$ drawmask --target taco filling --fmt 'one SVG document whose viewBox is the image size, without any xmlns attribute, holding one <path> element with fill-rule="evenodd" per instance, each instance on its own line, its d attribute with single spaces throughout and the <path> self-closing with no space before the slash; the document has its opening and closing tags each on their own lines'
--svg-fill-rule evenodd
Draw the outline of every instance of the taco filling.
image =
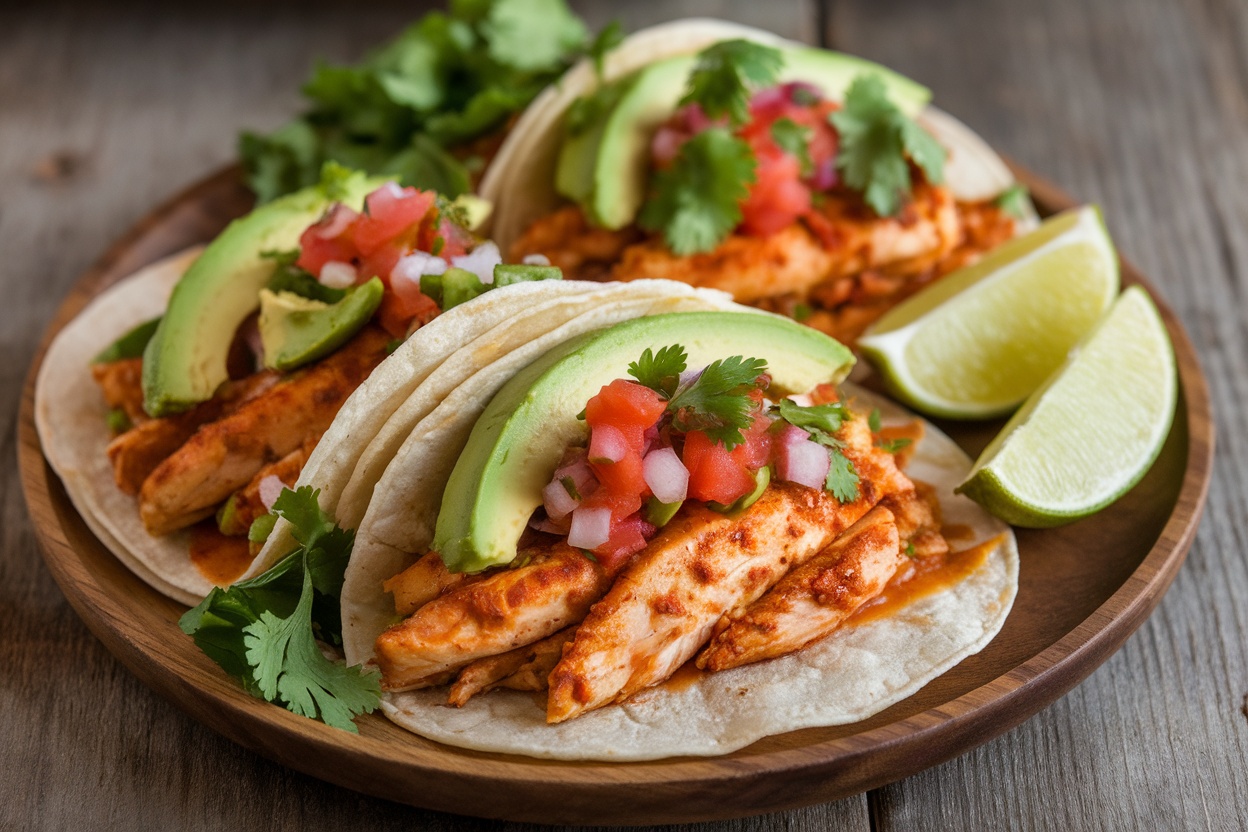
<svg viewBox="0 0 1248 832">
<path fill-rule="evenodd" d="M 844 341 L 851 341 L 885 311 L 929 282 L 966 264 L 1015 234 L 1017 220 L 994 199 L 959 200 L 945 179 L 946 148 L 911 114 L 917 93 L 882 69 L 835 53 L 772 46 L 741 39 L 720 41 L 693 58 L 668 58 L 603 86 L 575 102 L 566 113 L 554 185 L 565 204 L 528 224 L 508 248 L 512 258 L 541 253 L 573 278 L 627 280 L 645 275 L 729 291 L 736 300 L 793 317 Z M 857 73 L 847 88 L 839 87 L 848 60 Z M 681 83 L 684 89 L 673 111 L 663 109 Z"/>
<path fill-rule="evenodd" d="M 434 550 L 383 583 L 401 620 L 376 638 L 375 656 L 385 690 L 395 692 L 451 683 L 449 702 L 461 707 L 476 695 L 497 687 L 547 692 L 546 720 L 558 724 L 662 682 L 690 661 L 705 671 L 723 670 L 794 652 L 828 635 L 914 561 L 942 557 L 950 550 L 940 531 L 940 508 L 930 490 L 911 481 L 899 468 L 922 433 L 922 423 L 884 429 L 876 416 L 857 412 L 829 383 L 792 397 L 773 387 L 765 361 L 734 356 L 689 370 L 681 345 L 645 352 L 624 377 L 609 383 L 583 404 L 584 441 L 565 448 L 510 562 L 475 572 L 453 571 Z"/>
</svg>

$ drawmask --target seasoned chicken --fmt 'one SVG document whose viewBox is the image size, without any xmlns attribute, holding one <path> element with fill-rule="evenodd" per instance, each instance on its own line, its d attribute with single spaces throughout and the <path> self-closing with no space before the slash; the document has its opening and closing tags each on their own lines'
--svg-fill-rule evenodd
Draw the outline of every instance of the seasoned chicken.
<svg viewBox="0 0 1248 832">
<path fill-rule="evenodd" d="M 561 657 L 564 645 L 574 636 L 576 627 L 572 626 L 537 642 L 505 653 L 476 660 L 462 670 L 450 690 L 447 703 L 461 708 L 472 696 L 500 687 L 518 690 L 541 691 L 547 688 L 549 674 Z"/>
<path fill-rule="evenodd" d="M 390 336 L 370 325 L 341 349 L 242 404 L 230 415 L 201 427 L 184 445 L 160 464 L 143 483 L 139 496 L 140 516 L 151 535 L 162 535 L 189 525 L 211 514 L 229 495 L 246 484 L 266 464 L 279 459 L 300 446 L 307 436 L 325 431 L 348 396 L 386 356 Z"/>
<path fill-rule="evenodd" d="M 307 437 L 301 445 L 282 458 L 261 468 L 244 487 L 232 494 L 218 514 L 218 525 L 221 532 L 227 535 L 242 535 L 247 534 L 253 522 L 259 517 L 269 512 L 260 494 L 260 483 L 270 476 L 276 476 L 287 488 L 293 488 L 304 465 L 322 435 L 318 432 Z"/>
<path fill-rule="evenodd" d="M 108 446 L 107 453 L 114 470 L 114 476 L 119 489 L 128 494 L 137 495 L 144 482 L 160 464 L 186 443 L 202 425 L 216 420 L 235 411 L 242 403 L 260 394 L 274 385 L 279 377 L 275 371 L 254 374 L 238 381 L 226 382 L 213 398 L 186 411 L 169 416 L 135 423 L 135 427 L 116 437 Z"/>
<path fill-rule="evenodd" d="M 105 363 L 91 365 L 92 376 L 99 385 L 109 409 L 122 410 L 132 424 L 137 425 L 149 419 L 143 408 L 143 395 L 141 383 L 142 357 L 138 357 Z"/>
<path fill-rule="evenodd" d="M 529 553 L 532 559 L 524 566 L 501 569 L 478 581 L 457 588 L 419 607 L 412 616 L 382 632 L 375 642 L 376 659 L 382 674 L 382 688 L 391 692 L 429 686 L 431 678 L 484 657 L 493 656 L 535 642 L 583 619 L 592 604 L 606 592 L 612 577 L 601 566 L 565 544 L 557 544 L 545 552 Z"/>
<path fill-rule="evenodd" d="M 902 545 L 908 555 L 915 558 L 925 558 L 934 555 L 943 555 L 949 552 L 949 546 L 941 531 L 941 519 L 939 503 L 934 488 L 926 483 L 915 481 L 915 491 L 911 493 L 901 493 L 887 497 L 882 502 L 894 515 Z"/>
<path fill-rule="evenodd" d="M 465 582 L 480 580 L 483 575 L 450 572 L 438 552 L 431 551 L 419 558 L 408 568 L 383 582 L 383 591 L 392 594 L 397 614 L 404 617 L 409 616 L 428 602 Z"/>
<path fill-rule="evenodd" d="M 753 603 L 733 611 L 717 622 L 709 646 L 697 657 L 698 668 L 719 671 L 794 652 L 833 631 L 863 603 L 879 594 L 905 558 L 901 551 L 897 528 L 892 512 L 881 504 L 872 510 L 824 550 L 783 577 L 771 590 Z"/>
<path fill-rule="evenodd" d="M 551 675 L 547 719 L 554 724 L 623 698 L 667 678 L 705 643 L 714 625 L 728 610 L 758 598 L 787 571 L 822 549 L 875 505 L 884 495 L 912 488 L 888 454 L 874 447 L 864 419 L 848 421 L 839 436 L 862 479 L 859 498 L 843 505 L 827 492 L 789 483 L 773 483 L 751 507 L 737 516 L 720 514 L 699 506 L 686 507 L 629 563 L 601 602 L 594 606 Z"/>
</svg>

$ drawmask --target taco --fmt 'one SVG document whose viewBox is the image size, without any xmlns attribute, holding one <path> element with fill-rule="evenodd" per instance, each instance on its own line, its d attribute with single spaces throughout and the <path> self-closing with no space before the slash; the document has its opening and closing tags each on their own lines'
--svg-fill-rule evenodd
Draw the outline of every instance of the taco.
<svg viewBox="0 0 1248 832">
<path fill-rule="evenodd" d="M 496 205 L 489 233 L 510 258 L 542 254 L 572 278 L 622 280 L 660 277 L 727 291 L 739 301 L 786 314 L 849 343 L 893 304 L 1034 224 L 1034 214 L 1006 165 L 981 139 L 954 118 L 928 105 L 930 91 L 876 63 L 783 40 L 763 31 L 715 20 L 681 20 L 637 32 L 610 53 L 600 70 L 584 61 L 534 101 L 518 122 L 481 185 L 481 195 Z"/>
<path fill-rule="evenodd" d="M 266 562 L 254 557 L 277 520 L 267 511 L 278 494 L 302 475 L 333 484 L 320 492 L 323 506 L 354 524 L 369 498 L 378 455 L 392 457 L 405 423 L 413 422 L 481 369 L 510 355 L 522 356 L 551 332 L 575 333 L 613 318 L 601 306 L 619 299 L 611 287 L 557 280 L 559 271 L 542 265 L 502 265 L 496 248 L 468 232 L 461 208 L 434 195 L 330 168 L 325 184 L 275 201 L 236 222 L 205 249 L 186 252 L 149 267 L 98 296 L 53 342 L 42 367 L 36 394 L 36 419 L 47 455 L 87 522 L 123 561 L 157 590 L 190 604 Z M 630 289 L 619 315 L 723 304 L 718 294 L 650 281 Z M 286 540 L 286 528 L 279 526 L 274 545 Z M 98 382 L 103 397 L 88 392 Z"/>
<path fill-rule="evenodd" d="M 1018 585 L 1018 551 L 1010 529 L 952 491 L 971 464 L 951 440 L 895 406 L 854 387 L 836 388 L 853 364 L 852 354 L 834 340 L 779 316 L 740 308 L 651 316 L 584 333 L 547 351 L 525 368 L 490 375 L 493 395 L 468 434 L 455 440 L 438 429 L 456 405 L 450 398 L 414 427 L 381 478 L 358 527 L 341 594 L 342 636 L 347 662 L 380 669 L 385 715 L 421 736 L 472 749 L 562 759 L 636 760 L 726 753 L 775 732 L 858 721 L 904 698 L 989 642 L 1004 623 Z M 941 531 L 957 527 L 957 553 Z"/>
</svg>

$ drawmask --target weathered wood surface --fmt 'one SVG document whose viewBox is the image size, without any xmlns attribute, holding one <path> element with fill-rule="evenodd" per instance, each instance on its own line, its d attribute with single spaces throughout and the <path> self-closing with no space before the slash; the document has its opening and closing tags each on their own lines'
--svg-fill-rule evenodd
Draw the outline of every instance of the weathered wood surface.
<svg viewBox="0 0 1248 832">
<path fill-rule="evenodd" d="M 1181 315 L 1205 360 L 1220 423 L 1220 455 L 1205 525 L 1172 591 L 1143 630 L 1075 692 L 1011 733 L 958 760 L 870 795 L 809 809 L 708 827 L 722 829 L 1238 828 L 1248 813 L 1243 766 L 1248 757 L 1247 617 L 1236 600 L 1248 597 L 1241 529 L 1248 520 L 1243 474 L 1246 395 L 1243 283 L 1248 198 L 1240 196 L 1248 159 L 1248 109 L 1242 60 L 1248 12 L 1228 4 L 1110 3 L 1010 3 L 838 2 L 825 9 L 798 3 L 690 3 L 637 3 L 617 12 L 630 27 L 689 13 L 721 14 L 809 40 L 824 34 L 836 45 L 884 61 L 934 87 L 938 101 L 1012 156 L 1104 206 L 1117 239 Z M 16 399 L 40 331 L 59 299 L 96 254 L 154 203 L 230 158 L 238 126 L 273 127 L 299 104 L 295 91 L 314 56 L 349 58 L 419 11 L 410 4 L 300 9 L 236 4 L 176 10 L 114 3 L 98 10 L 84 4 L 0 15 L 0 246 L 5 303 L 0 311 L 0 339 L 8 359 L 0 373 L 0 451 L 12 459 Z M 220 739 L 141 686 L 85 631 L 40 563 L 13 468 L 0 475 L 0 613 L 3 617 L 0 747 L 0 828 L 493 828 L 493 824 L 424 812 L 360 796 L 286 770 Z M 577 5 L 599 24 L 612 15 L 606 2 Z"/>
</svg>

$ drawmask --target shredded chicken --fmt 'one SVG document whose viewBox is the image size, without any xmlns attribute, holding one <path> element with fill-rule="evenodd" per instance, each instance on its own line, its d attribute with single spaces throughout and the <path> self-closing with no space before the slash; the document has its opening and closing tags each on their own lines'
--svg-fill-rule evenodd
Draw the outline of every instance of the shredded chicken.
<svg viewBox="0 0 1248 832">
<path fill-rule="evenodd" d="M 268 512 L 260 493 L 260 483 L 270 476 L 276 476 L 287 488 L 293 488 L 304 465 L 322 435 L 318 432 L 307 437 L 299 447 L 280 459 L 261 468 L 244 487 L 232 494 L 219 514 L 219 530 L 226 535 L 246 535 L 255 520 Z"/>
</svg>

